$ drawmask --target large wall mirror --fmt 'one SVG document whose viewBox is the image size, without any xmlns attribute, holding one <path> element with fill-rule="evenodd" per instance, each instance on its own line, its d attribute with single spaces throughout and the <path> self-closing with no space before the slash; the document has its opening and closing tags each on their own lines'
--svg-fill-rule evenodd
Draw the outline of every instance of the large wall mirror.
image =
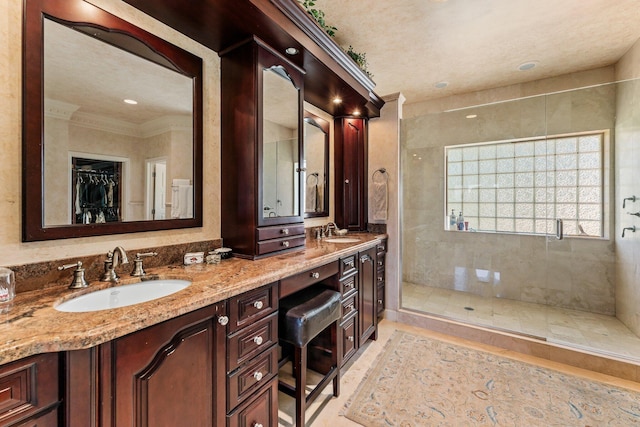
<svg viewBox="0 0 640 427">
<path fill-rule="evenodd" d="M 24 55 L 23 240 L 30 241 L 202 226 L 202 63 L 201 59 L 112 15 L 81 0 L 32 0 L 25 2 Z"/>
<path fill-rule="evenodd" d="M 262 151 L 262 178 L 263 182 L 262 201 L 262 219 L 299 216 L 301 207 L 300 186 L 302 167 L 300 160 L 300 92 L 293 80 L 284 67 L 276 65 L 271 67 L 263 69 L 263 100 L 262 107 L 263 115 L 262 132 L 263 136 Z"/>
<path fill-rule="evenodd" d="M 328 175 L 329 167 L 329 123 L 325 120 L 308 112 L 305 112 L 304 119 L 304 190 L 303 194 L 304 198 L 304 214 L 305 218 L 316 217 L 325 217 L 329 215 L 329 179 Z"/>
</svg>

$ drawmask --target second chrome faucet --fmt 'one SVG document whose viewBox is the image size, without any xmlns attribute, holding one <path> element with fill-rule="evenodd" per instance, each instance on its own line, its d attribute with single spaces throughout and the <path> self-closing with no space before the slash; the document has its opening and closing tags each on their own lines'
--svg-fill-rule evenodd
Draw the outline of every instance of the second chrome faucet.
<svg viewBox="0 0 640 427">
<path fill-rule="evenodd" d="M 117 282 L 119 278 L 116 273 L 115 269 L 121 264 L 128 264 L 128 258 L 125 250 L 121 246 L 117 246 L 114 250 L 107 253 L 107 258 L 104 263 L 104 272 L 101 281 Z"/>
</svg>

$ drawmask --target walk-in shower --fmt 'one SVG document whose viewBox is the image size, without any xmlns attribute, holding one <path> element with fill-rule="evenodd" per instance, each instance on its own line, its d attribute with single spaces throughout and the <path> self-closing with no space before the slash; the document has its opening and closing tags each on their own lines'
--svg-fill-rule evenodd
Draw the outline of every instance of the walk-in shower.
<svg viewBox="0 0 640 427">
<path fill-rule="evenodd" d="M 639 45 L 615 65 L 515 86 L 406 106 L 401 134 L 402 202 L 402 308 L 523 334 L 568 345 L 640 360 L 640 256 L 640 235 L 633 227 L 640 229 L 640 198 L 632 202 L 631 197 L 640 196 L 640 80 L 640 65 L 636 59 Z M 563 224 L 563 236 L 559 236 L 558 224 Z"/>
</svg>

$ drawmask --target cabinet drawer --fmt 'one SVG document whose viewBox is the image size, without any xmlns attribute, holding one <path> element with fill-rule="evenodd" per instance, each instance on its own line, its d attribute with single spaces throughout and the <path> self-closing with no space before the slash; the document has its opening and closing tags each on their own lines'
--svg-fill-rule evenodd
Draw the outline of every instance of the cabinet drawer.
<svg viewBox="0 0 640 427">
<path fill-rule="evenodd" d="M 304 246 L 305 242 L 305 238 L 304 234 L 299 236 L 295 236 L 288 238 L 284 238 L 271 240 L 259 241 L 257 245 L 257 249 L 258 255 L 262 255 L 283 250 Z"/>
<path fill-rule="evenodd" d="M 247 401 L 236 410 L 227 416 L 227 427 L 258 427 L 256 426 L 270 427 L 278 425 L 278 391 L 277 389 L 278 385 L 277 380 L 273 380 L 271 385 L 253 399 Z"/>
<path fill-rule="evenodd" d="M 387 243 L 386 239 L 384 240 L 376 246 L 376 250 L 377 254 L 382 254 L 386 253 L 386 249 Z"/>
<path fill-rule="evenodd" d="M 379 286 L 379 284 L 384 284 L 385 280 L 385 271 L 384 269 L 382 270 L 378 270 L 376 274 L 376 282 Z"/>
<path fill-rule="evenodd" d="M 356 254 L 349 256 L 340 259 L 340 272 L 341 278 L 351 274 L 356 272 L 357 270 L 356 259 Z"/>
<path fill-rule="evenodd" d="M 385 267 L 385 256 L 383 255 L 377 254 L 376 261 L 376 265 L 378 270 L 384 269 Z"/>
<path fill-rule="evenodd" d="M 227 391 L 228 395 L 227 406 L 228 411 L 234 408 L 249 396 L 253 392 L 271 380 L 278 372 L 278 347 L 274 345 L 270 350 L 252 360 L 239 369 L 235 371 L 227 376 Z"/>
<path fill-rule="evenodd" d="M 235 332 L 242 327 L 255 322 L 277 309 L 278 305 L 278 283 L 274 283 L 242 294 L 232 298 L 229 301 L 229 333 Z"/>
<path fill-rule="evenodd" d="M 380 316 L 383 314 L 385 307 L 385 287 L 383 282 L 382 284 L 378 284 L 377 289 L 377 315 Z"/>
<path fill-rule="evenodd" d="M 336 261 L 286 278 L 280 281 L 280 298 L 294 293 L 306 287 L 335 275 L 338 273 L 338 262 Z"/>
<path fill-rule="evenodd" d="M 284 225 L 265 227 L 257 228 L 257 240 L 260 241 L 283 238 L 286 237 L 291 237 L 304 234 L 304 224 L 288 224 Z"/>
<path fill-rule="evenodd" d="M 345 319 L 347 318 L 358 310 L 358 302 L 357 298 L 358 294 L 354 293 L 348 297 L 343 299 L 342 303 L 343 307 L 342 312 L 342 318 Z"/>
<path fill-rule="evenodd" d="M 352 292 L 357 290 L 357 275 L 353 275 L 351 276 L 346 278 L 341 281 L 341 288 L 342 294 L 343 296 L 347 295 Z"/>
<path fill-rule="evenodd" d="M 248 327 L 228 336 L 227 341 L 228 363 L 227 370 L 231 372 L 250 359 L 256 356 L 277 342 L 277 312 L 276 312 Z"/>
<path fill-rule="evenodd" d="M 343 341 L 343 359 L 342 364 L 346 363 L 351 356 L 356 352 L 357 348 L 357 344 L 356 340 L 357 330 L 356 328 L 357 324 L 357 316 L 354 316 L 349 319 L 345 321 L 341 324 Z"/>
<path fill-rule="evenodd" d="M 50 353 L 29 357 L 3 365 L 0 369 L 0 424 L 5 425 L 35 414 L 44 408 L 51 407 L 59 402 L 58 390 L 59 359 L 58 353 Z"/>
</svg>

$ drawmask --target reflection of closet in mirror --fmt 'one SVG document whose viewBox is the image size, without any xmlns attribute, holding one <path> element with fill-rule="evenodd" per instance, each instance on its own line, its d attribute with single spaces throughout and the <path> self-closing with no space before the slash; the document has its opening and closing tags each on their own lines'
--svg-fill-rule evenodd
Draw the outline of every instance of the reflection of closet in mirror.
<svg viewBox="0 0 640 427">
<path fill-rule="evenodd" d="M 71 208 L 73 213 L 72 218 L 72 224 L 84 224 L 114 222 L 121 220 L 120 204 L 121 200 L 122 176 L 122 162 L 114 161 L 72 157 L 72 186 L 71 190 L 73 204 Z"/>
<path fill-rule="evenodd" d="M 302 193 L 304 200 L 304 217 L 317 217 L 328 216 L 329 206 L 328 170 L 329 166 L 329 123 L 321 118 L 305 111 L 304 124 L 304 158 L 303 173 L 305 187 Z"/>
<path fill-rule="evenodd" d="M 23 177 L 23 241 L 33 241 L 202 226 L 202 59 L 82 0 L 29 0 L 24 6 L 24 124 L 23 128 L 24 144 L 23 167 L 30 172 Z M 127 160 L 121 180 L 119 220 L 95 226 L 95 220 L 86 225 L 74 218 L 75 206 L 71 182 L 70 160 L 72 156 L 87 159 L 121 158 Z M 171 200 L 171 183 L 175 178 L 188 180 L 193 184 L 192 201 L 188 208 L 189 216 L 171 217 L 167 214 L 164 221 L 150 221 L 163 216 L 147 216 L 145 211 L 148 188 L 144 167 L 147 161 L 156 158 L 167 158 L 165 192 L 159 200 Z"/>
</svg>

